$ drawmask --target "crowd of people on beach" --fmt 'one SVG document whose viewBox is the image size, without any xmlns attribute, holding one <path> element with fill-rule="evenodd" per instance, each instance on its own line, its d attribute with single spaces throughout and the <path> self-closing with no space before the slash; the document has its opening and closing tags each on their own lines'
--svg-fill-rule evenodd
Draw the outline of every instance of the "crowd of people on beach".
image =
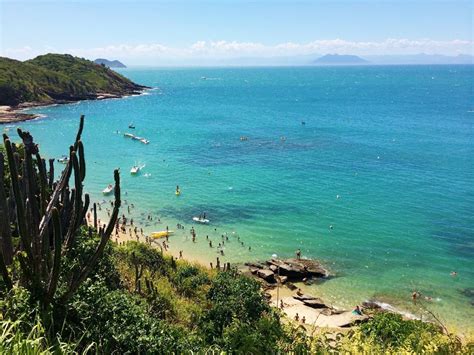
<svg viewBox="0 0 474 355">
<path fill-rule="evenodd" d="M 169 227 L 165 226 L 168 233 L 164 233 L 161 243 L 154 238 L 146 234 L 143 229 L 137 225 L 133 218 L 135 206 L 133 203 L 129 203 L 125 198 L 124 203 L 127 207 L 125 212 L 117 219 L 115 227 L 115 242 L 119 244 L 125 243 L 126 241 L 134 238 L 137 242 L 141 241 L 151 245 L 154 244 L 164 251 L 170 251 L 170 238 Z M 226 244 L 230 242 L 229 233 L 225 232 L 220 235 L 221 238 L 216 247 L 208 233 L 205 238 L 210 248 L 216 249 L 217 254 L 222 257 L 225 256 Z M 114 205 L 114 201 L 103 201 L 96 203 L 98 212 L 104 208 L 109 218 Z M 146 214 L 146 225 L 154 225 L 162 223 L 159 216 L 155 216 L 151 213 Z M 245 248 L 250 252 L 252 250 L 251 246 L 247 246 L 238 234 L 232 232 L 230 234 L 237 242 L 240 247 Z M 195 227 L 192 225 L 189 231 L 193 243 L 198 243 L 198 236 Z M 87 214 L 87 220 L 89 224 L 93 224 L 92 215 L 95 212 L 93 206 Z M 185 226 L 178 222 L 175 227 L 179 230 L 185 230 Z M 178 258 L 183 259 L 184 250 L 178 250 Z M 219 257 L 217 257 L 215 266 L 220 265 Z M 100 227 L 101 221 L 99 217 L 97 222 Z M 214 228 L 214 234 L 218 233 L 217 228 Z M 206 214 L 199 215 L 205 218 Z M 209 266 L 213 267 L 212 261 Z M 179 191 L 179 186 L 176 190 Z M 108 205 L 110 202 L 110 208 Z"/>
</svg>

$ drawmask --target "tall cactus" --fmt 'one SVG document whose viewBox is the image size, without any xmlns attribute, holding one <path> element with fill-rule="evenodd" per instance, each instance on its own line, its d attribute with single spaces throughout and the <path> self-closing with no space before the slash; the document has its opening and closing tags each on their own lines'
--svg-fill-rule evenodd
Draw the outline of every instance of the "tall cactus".
<svg viewBox="0 0 474 355">
<path fill-rule="evenodd" d="M 121 203 L 120 196 L 120 179 L 118 170 L 114 171 L 115 187 L 115 200 L 113 212 L 106 228 L 101 228 L 98 232 L 100 239 L 95 251 L 81 267 L 79 271 L 65 277 L 66 285 L 62 294 L 57 294 L 62 258 L 67 257 L 81 228 L 85 223 L 85 216 L 89 207 L 90 199 L 88 194 L 83 195 L 83 183 L 86 173 L 84 149 L 81 139 L 84 123 L 84 116 L 80 116 L 80 123 L 75 142 L 69 149 L 69 160 L 58 181 L 54 182 L 54 169 L 53 160 L 49 160 L 49 171 L 30 133 L 17 129 L 24 146 L 24 156 L 20 155 L 16 146 L 12 143 L 7 135 L 3 135 L 6 157 L 11 180 L 9 190 L 6 186 L 4 163 L 5 157 L 0 152 L 0 274 L 3 278 L 5 287 L 10 290 L 19 281 L 46 310 L 54 300 L 65 302 L 70 298 L 93 269 L 102 255 L 117 220 Z M 15 257 L 19 260 L 21 275 L 20 280 L 14 280 L 8 269 Z M 18 248 L 13 248 L 12 235 L 19 236 Z M 68 185 L 72 177 L 72 186 Z"/>
</svg>

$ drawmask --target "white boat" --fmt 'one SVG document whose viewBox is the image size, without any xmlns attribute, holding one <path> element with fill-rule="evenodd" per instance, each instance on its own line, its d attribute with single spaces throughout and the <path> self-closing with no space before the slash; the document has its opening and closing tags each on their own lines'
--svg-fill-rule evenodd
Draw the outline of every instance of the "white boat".
<svg viewBox="0 0 474 355">
<path fill-rule="evenodd" d="M 199 217 L 193 217 L 192 220 L 198 223 L 204 224 L 208 224 L 210 221 L 210 220 L 205 218 Z"/>
<path fill-rule="evenodd" d="M 131 129 L 135 129 L 135 125 L 132 123 L 130 123 L 128 127 Z"/>
<path fill-rule="evenodd" d="M 144 138 L 140 139 L 140 141 L 144 144 L 149 144 L 149 140 L 148 140 Z"/>
<path fill-rule="evenodd" d="M 124 137 L 130 138 L 134 138 L 135 136 L 133 134 L 129 133 L 124 133 Z"/>
<path fill-rule="evenodd" d="M 110 184 L 101 192 L 105 195 L 108 195 L 112 193 L 113 192 L 115 188 L 114 185 Z"/>
<path fill-rule="evenodd" d="M 68 160 L 69 162 L 69 157 L 64 155 L 63 157 L 62 155 L 62 157 L 58 159 L 58 162 L 63 164 L 67 164 Z"/>
<path fill-rule="evenodd" d="M 137 165 L 137 164 L 133 166 L 130 171 L 131 174 L 134 175 L 138 174 L 142 168 L 143 169 L 146 166 L 144 165 Z"/>
</svg>

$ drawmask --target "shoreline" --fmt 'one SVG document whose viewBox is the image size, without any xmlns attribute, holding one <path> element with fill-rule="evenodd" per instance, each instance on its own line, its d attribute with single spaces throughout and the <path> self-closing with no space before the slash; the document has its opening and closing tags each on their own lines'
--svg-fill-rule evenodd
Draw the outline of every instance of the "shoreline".
<svg viewBox="0 0 474 355">
<path fill-rule="evenodd" d="M 98 93 L 86 98 L 81 98 L 69 100 L 52 100 L 48 102 L 23 102 L 16 106 L 10 106 L 6 105 L 0 106 L 0 125 L 28 121 L 43 117 L 41 114 L 31 113 L 25 113 L 24 111 L 29 109 L 71 104 L 86 101 L 97 101 L 111 99 L 118 99 L 133 96 L 138 96 L 142 95 L 147 91 L 154 88 L 144 87 L 139 90 L 134 90 L 124 94 Z"/>
<path fill-rule="evenodd" d="M 406 320 L 421 320 L 418 316 L 406 310 L 398 308 L 382 300 L 369 298 L 353 306 L 360 306 L 362 310 L 362 315 L 355 314 L 353 310 L 336 306 L 322 300 L 315 290 L 311 288 L 311 284 L 303 281 L 269 283 L 252 272 L 248 265 L 253 263 L 230 263 L 240 271 L 239 272 L 258 281 L 271 306 L 280 309 L 286 320 L 302 327 L 308 332 L 313 331 L 317 328 L 327 329 L 333 332 L 346 331 L 362 322 L 369 320 L 372 314 L 379 311 L 389 312 L 399 314 Z M 178 260 L 183 260 L 207 269 L 215 269 L 209 261 L 215 259 L 208 255 L 199 255 L 186 253 L 180 256 L 180 247 L 179 240 L 173 239 L 179 236 L 174 234 L 168 237 L 154 240 L 147 236 L 145 230 L 141 231 L 140 222 L 130 225 L 130 217 L 128 217 L 124 232 L 119 223 L 118 233 L 114 232 L 110 239 L 114 243 L 121 245 L 129 241 L 134 241 L 148 244 L 161 250 L 166 255 L 171 256 Z M 107 203 L 97 203 L 106 207 L 97 211 L 98 225 L 108 220 L 107 215 L 108 209 Z M 87 220 L 89 225 L 93 218 L 92 213 Z M 221 260 L 221 268 L 228 263 L 224 260 Z M 323 306 L 311 305 L 311 300 Z M 437 323 L 432 320 L 421 319 L 426 322 Z M 457 332 L 461 337 L 466 334 Z M 163 242 L 166 242 L 166 248 L 163 247 Z M 164 225 L 166 224 L 160 221 L 158 223 Z M 133 232 L 136 227 L 137 233 Z M 189 231 L 185 230 L 186 236 Z M 125 211 L 121 214 L 125 215 Z M 281 307 L 283 301 L 283 309 Z"/>
</svg>

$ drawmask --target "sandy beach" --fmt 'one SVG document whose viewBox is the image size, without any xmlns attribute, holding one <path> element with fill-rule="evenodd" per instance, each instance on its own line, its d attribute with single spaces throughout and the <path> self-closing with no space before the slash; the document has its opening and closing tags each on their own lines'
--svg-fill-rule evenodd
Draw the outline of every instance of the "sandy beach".
<svg viewBox="0 0 474 355">
<path fill-rule="evenodd" d="M 312 332 L 316 328 L 324 328 L 336 331 L 340 331 L 357 324 L 359 322 L 367 319 L 367 316 L 354 314 L 351 310 L 340 310 L 332 307 L 315 309 L 306 305 L 301 301 L 293 298 L 304 291 L 306 296 L 313 297 L 307 293 L 308 289 L 304 283 L 295 283 L 296 288 L 292 289 L 283 284 L 272 285 L 269 289 L 268 285 L 262 284 L 262 288 L 269 297 L 269 302 L 272 306 L 280 309 L 286 317 L 287 321 L 304 327 L 308 332 Z M 111 238 L 112 242 L 122 245 L 130 241 L 135 241 L 149 244 L 163 251 L 165 254 L 170 255 L 177 259 L 182 259 L 199 265 L 206 268 L 215 267 L 215 263 L 209 262 L 209 256 L 193 254 L 184 254 L 180 248 L 178 240 L 174 238 L 174 234 L 172 230 L 169 236 L 155 239 L 147 235 L 139 224 L 135 223 L 132 218 L 128 218 L 125 214 L 133 204 L 127 201 L 127 205 L 122 207 L 122 212 L 119 222 L 119 228 L 116 228 Z M 98 225 L 107 223 L 109 208 L 104 206 L 105 204 L 101 203 L 102 208 L 98 211 Z M 93 224 L 93 214 L 91 209 L 87 216 L 87 221 L 89 225 Z M 237 265 L 242 272 L 250 276 L 243 265 Z M 158 225 L 163 226 L 164 224 L 160 220 Z M 189 238 L 192 239 L 192 233 L 189 231 Z M 221 269 L 225 262 L 221 261 Z M 122 224 L 125 216 L 126 223 Z M 196 241 L 196 243 L 208 241 Z M 258 282 L 262 280 L 257 278 Z"/>
</svg>

